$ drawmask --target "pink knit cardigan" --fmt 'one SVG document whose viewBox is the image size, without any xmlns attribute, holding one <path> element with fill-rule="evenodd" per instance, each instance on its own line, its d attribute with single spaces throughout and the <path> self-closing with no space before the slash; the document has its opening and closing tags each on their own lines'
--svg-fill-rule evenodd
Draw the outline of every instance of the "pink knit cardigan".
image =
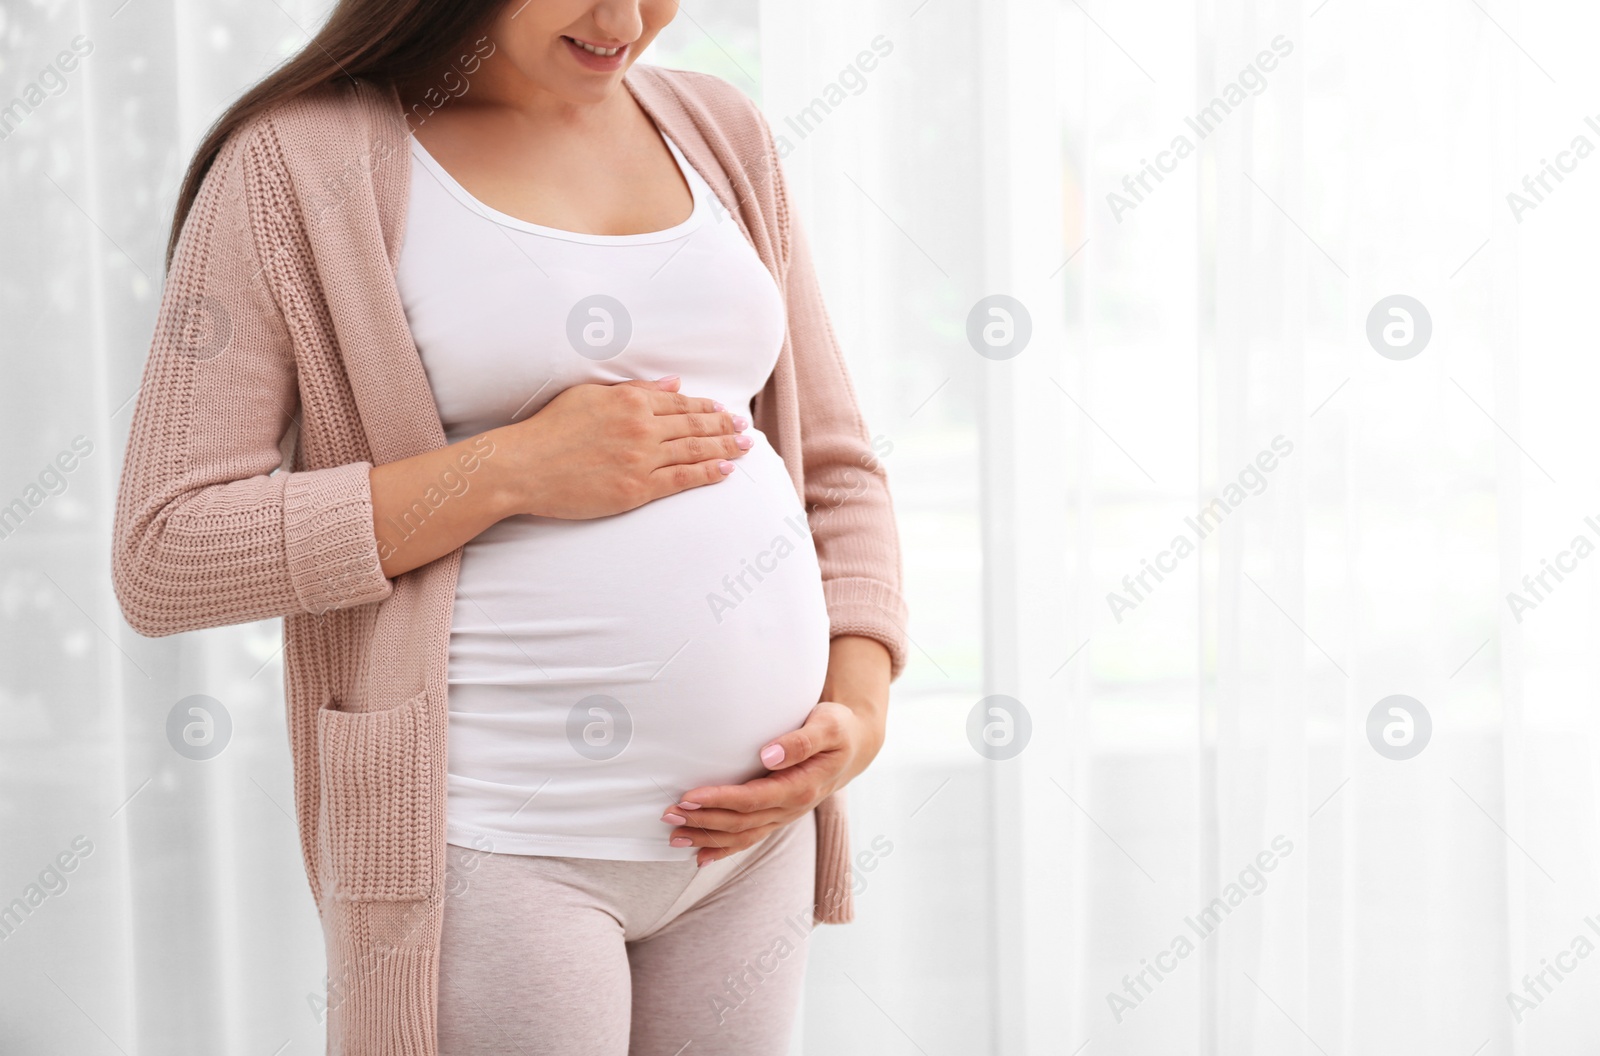
<svg viewBox="0 0 1600 1056">
<path fill-rule="evenodd" d="M 447 890 L 444 875 L 448 643 L 460 550 L 390 581 L 381 571 L 372 522 L 369 468 L 444 446 L 444 431 L 393 280 L 407 213 L 410 153 L 401 102 L 390 85 L 363 81 L 330 86 L 281 105 L 231 136 L 205 179 L 175 250 L 126 450 L 114 530 L 113 581 L 126 620 L 149 636 L 283 616 L 288 725 L 303 859 L 327 938 L 329 1053 L 434 1055 L 438 949 Z M 626 86 L 707 181 L 745 233 L 785 295 L 789 330 L 773 373 L 754 404 L 755 423 L 777 448 L 809 513 L 833 635 L 865 635 L 888 646 L 896 678 L 906 661 L 900 556 L 890 497 L 824 308 L 804 237 L 792 217 L 771 133 L 752 102 L 715 77 L 638 66 Z M 852 915 L 847 824 L 841 795 L 817 806 L 816 919 L 846 922 Z"/>
</svg>

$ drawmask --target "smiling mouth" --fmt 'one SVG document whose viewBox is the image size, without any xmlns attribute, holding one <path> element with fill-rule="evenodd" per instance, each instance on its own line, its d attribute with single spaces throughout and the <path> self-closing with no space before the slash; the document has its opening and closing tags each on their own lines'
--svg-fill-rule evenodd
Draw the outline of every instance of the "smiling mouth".
<svg viewBox="0 0 1600 1056">
<path fill-rule="evenodd" d="M 562 38 L 577 47 L 593 55 L 604 58 L 614 57 L 626 49 L 627 45 L 609 48 L 604 48 L 570 36 L 566 36 Z"/>
</svg>

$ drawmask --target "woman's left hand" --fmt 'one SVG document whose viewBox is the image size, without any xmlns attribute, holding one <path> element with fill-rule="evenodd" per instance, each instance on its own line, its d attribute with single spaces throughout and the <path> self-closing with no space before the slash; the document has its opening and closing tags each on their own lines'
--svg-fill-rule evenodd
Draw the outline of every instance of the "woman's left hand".
<svg viewBox="0 0 1600 1056">
<path fill-rule="evenodd" d="M 858 636 L 843 636 L 833 639 L 824 699 L 813 708 L 803 726 L 768 743 L 759 751 L 760 761 L 771 773 L 737 785 L 703 786 L 690 790 L 662 815 L 662 821 L 674 826 L 669 837 L 673 846 L 701 848 L 696 857 L 700 867 L 753 845 L 777 829 L 804 816 L 829 795 L 846 785 L 870 764 L 884 741 L 888 692 L 888 653 L 878 641 Z"/>
</svg>

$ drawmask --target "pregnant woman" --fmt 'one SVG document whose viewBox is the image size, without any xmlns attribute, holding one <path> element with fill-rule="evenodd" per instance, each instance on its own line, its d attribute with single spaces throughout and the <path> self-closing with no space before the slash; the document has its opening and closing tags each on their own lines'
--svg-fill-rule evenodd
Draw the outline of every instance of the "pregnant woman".
<svg viewBox="0 0 1600 1056">
<path fill-rule="evenodd" d="M 657 0 L 342 0 L 312 44 L 228 109 L 202 143 L 180 192 L 157 328 L 128 443 L 115 526 L 114 585 L 129 624 L 149 636 L 283 615 L 287 706 L 302 854 L 327 939 L 329 1051 L 345 1054 L 786 1054 L 813 923 L 850 920 L 850 854 L 842 792 L 882 745 L 889 685 L 906 660 L 898 543 L 884 473 L 858 411 L 766 125 L 751 102 L 718 78 L 633 65 L 677 7 Z"/>
</svg>

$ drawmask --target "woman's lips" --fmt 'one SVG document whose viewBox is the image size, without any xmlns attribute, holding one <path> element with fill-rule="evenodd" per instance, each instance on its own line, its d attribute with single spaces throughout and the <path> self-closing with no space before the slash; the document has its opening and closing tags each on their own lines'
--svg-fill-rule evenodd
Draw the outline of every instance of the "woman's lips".
<svg viewBox="0 0 1600 1056">
<path fill-rule="evenodd" d="M 564 35 L 562 38 L 570 52 L 579 64 L 586 68 L 600 72 L 608 72 L 621 68 L 627 57 L 628 45 L 624 44 L 607 46 Z M 601 52 L 612 52 L 608 56 Z"/>
</svg>

